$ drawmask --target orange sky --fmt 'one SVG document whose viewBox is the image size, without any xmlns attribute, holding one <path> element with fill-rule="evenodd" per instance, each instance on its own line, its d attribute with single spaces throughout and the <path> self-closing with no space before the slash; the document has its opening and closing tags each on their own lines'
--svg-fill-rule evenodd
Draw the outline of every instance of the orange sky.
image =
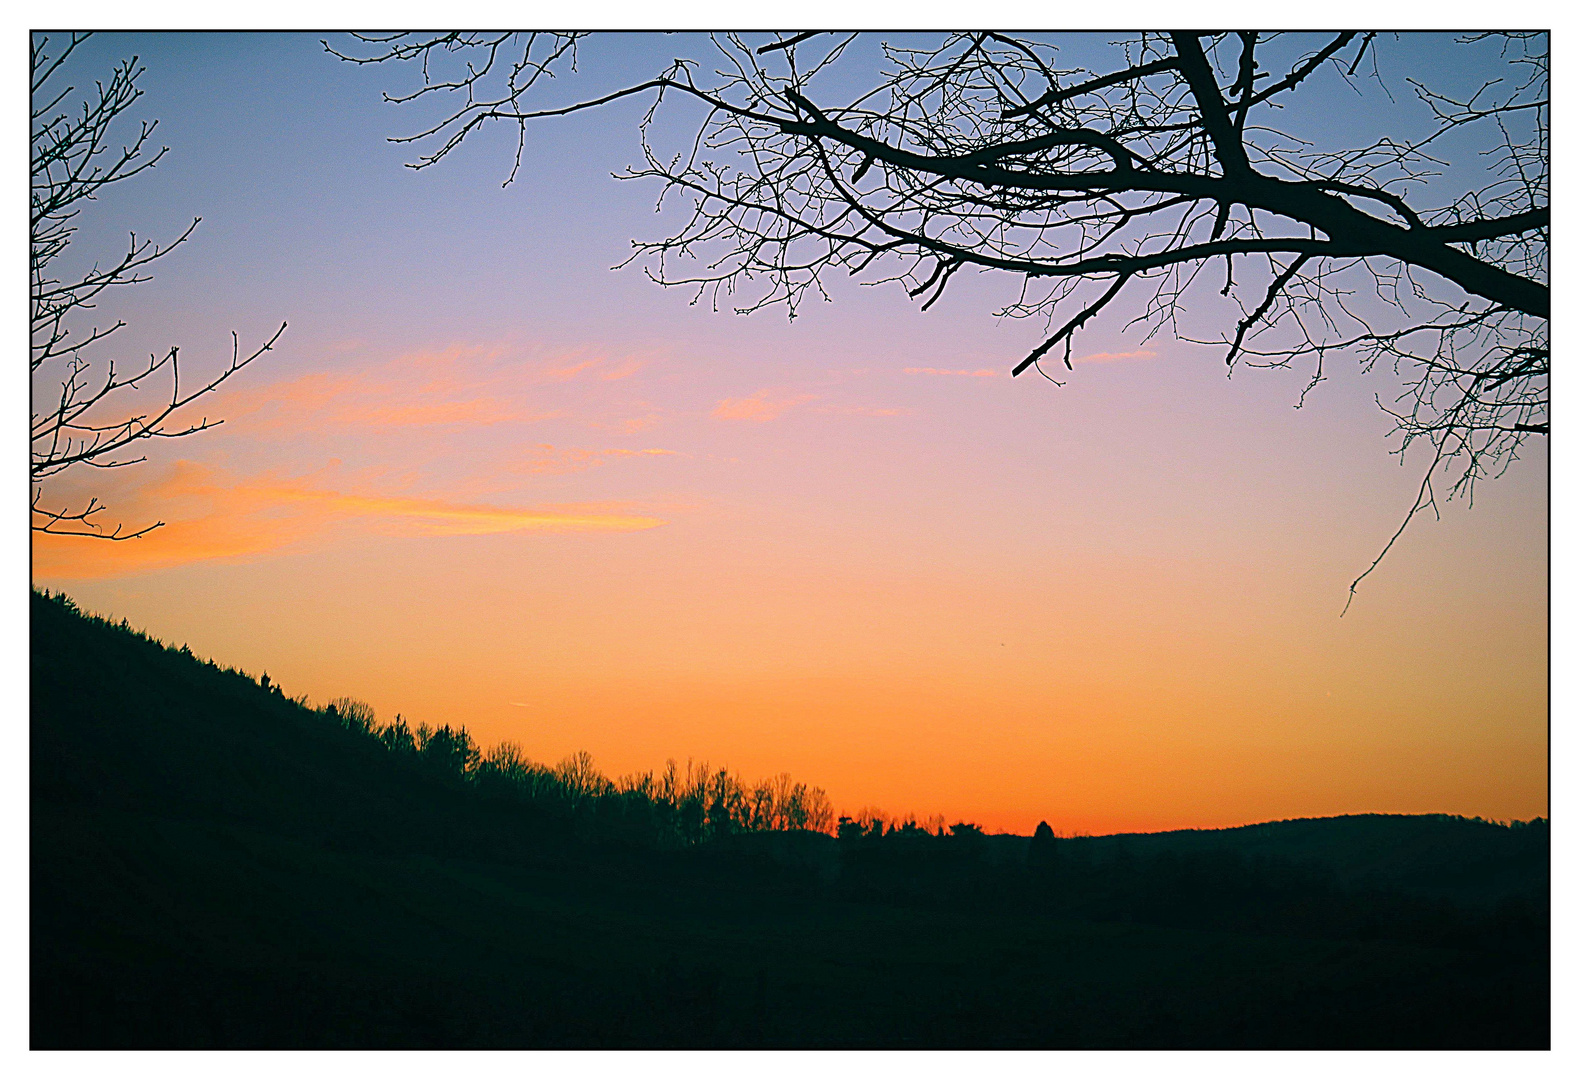
<svg viewBox="0 0 1580 1080">
<path fill-rule="evenodd" d="M 173 153 L 120 210 L 137 221 L 203 213 L 206 231 L 122 301 L 128 351 L 184 341 L 197 366 L 265 326 L 292 323 L 280 346 L 211 400 L 220 429 L 153 448 L 147 464 L 52 487 L 57 497 L 93 490 L 125 521 L 168 525 L 129 544 L 36 539 L 34 582 L 320 702 L 346 693 L 418 722 L 463 723 L 484 743 L 509 738 L 543 761 L 586 748 L 612 774 L 695 757 L 755 778 L 784 770 L 826 789 L 841 812 L 871 806 L 1025 832 L 1044 819 L 1063 832 L 1210 826 L 1353 812 L 1442 812 L 1525 818 L 1547 813 L 1547 485 L 1545 447 L 1535 445 L 1507 476 L 1415 523 L 1340 619 L 1348 585 L 1398 526 L 1426 463 L 1392 458 L 1376 400 L 1396 384 L 1330 360 L 1331 377 L 1296 411 L 1304 372 L 1224 371 L 1220 351 L 1120 333 L 1123 317 L 1085 334 L 1065 387 L 1006 375 L 1040 328 L 990 318 L 1004 291 L 990 279 L 968 279 L 925 315 L 896 289 L 843 289 L 796 320 L 716 313 L 611 266 L 652 229 L 650 193 L 606 179 L 627 158 L 628 116 L 567 127 L 533 174 L 502 192 L 492 159 L 462 159 L 450 173 L 404 173 L 372 80 L 289 38 L 227 39 L 208 50 L 108 38 L 104 50 L 135 45 L 150 69 L 149 102 Z M 83 237 L 121 222 L 96 206 Z"/>
<path fill-rule="evenodd" d="M 828 790 L 839 808 L 938 813 L 1023 832 L 1044 818 L 1062 830 L 1153 829 L 1371 810 L 1527 817 L 1546 812 L 1543 477 L 1532 467 L 1485 490 L 1477 508 L 1418 523 L 1341 620 L 1347 580 L 1386 536 L 1410 481 L 1375 444 L 1343 447 L 1338 416 L 1291 412 L 1172 354 L 1095 366 L 1080 387 L 1048 388 L 892 361 L 861 372 L 803 373 L 794 359 L 739 372 L 671 357 L 571 359 L 544 348 L 499 346 L 335 360 L 335 373 L 253 380 L 223 402 L 227 425 L 142 468 L 111 503 L 135 521 L 158 513 L 169 525 L 127 545 L 45 538 L 35 545 L 35 579 L 321 701 L 346 692 L 413 719 L 466 724 L 484 743 L 511 738 L 545 761 L 585 748 L 612 774 L 694 756 L 758 777 L 785 769 Z M 1118 418 L 1154 408 L 1160 416 L 1144 442 L 1126 434 Z M 1181 388 L 1197 398 L 1177 422 L 1160 420 Z"/>
</svg>

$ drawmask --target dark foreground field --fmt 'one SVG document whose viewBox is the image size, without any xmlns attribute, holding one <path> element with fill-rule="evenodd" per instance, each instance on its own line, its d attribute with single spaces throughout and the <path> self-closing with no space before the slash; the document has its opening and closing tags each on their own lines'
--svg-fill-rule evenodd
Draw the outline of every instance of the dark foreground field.
<svg viewBox="0 0 1580 1080">
<path fill-rule="evenodd" d="M 32 624 L 31 1019 L 33 1047 L 486 1047 L 610 1046 L 1111 1047 L 1546 1047 L 1549 1035 L 1547 824 L 1512 827 L 1450 817 L 1367 816 L 1274 823 L 1235 830 L 1062 840 L 1050 846 L 1011 837 L 770 833 L 724 836 L 674 851 L 597 823 L 586 807 L 555 810 L 389 755 L 368 739 L 251 681 L 34 595 Z"/>
</svg>

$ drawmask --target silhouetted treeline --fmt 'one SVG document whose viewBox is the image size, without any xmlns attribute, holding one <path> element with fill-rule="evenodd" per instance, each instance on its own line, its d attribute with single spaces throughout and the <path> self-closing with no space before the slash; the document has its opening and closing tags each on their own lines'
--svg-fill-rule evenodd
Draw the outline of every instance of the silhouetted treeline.
<svg viewBox="0 0 1580 1080">
<path fill-rule="evenodd" d="M 337 698 L 321 714 L 384 748 L 395 759 L 473 789 L 489 799 L 514 801 L 575 821 L 583 835 L 667 848 L 693 846 L 739 833 L 794 830 L 831 831 L 833 812 L 824 790 L 793 781 L 787 773 L 749 785 L 731 771 L 688 762 L 683 770 L 671 759 L 662 772 L 641 772 L 612 780 L 599 771 L 587 751 L 577 752 L 553 767 L 530 759 L 515 743 L 506 742 L 484 753 L 463 727 L 410 725 L 399 715 L 381 727 L 371 706 L 350 698 Z"/>
<path fill-rule="evenodd" d="M 182 696 L 181 706 L 224 714 L 235 695 L 263 690 L 277 719 L 343 744 L 342 751 L 365 765 L 370 756 L 421 782 L 414 791 L 438 785 L 479 798 L 483 802 L 520 807 L 531 821 L 545 816 L 584 840 L 609 840 L 664 849 L 693 846 L 739 833 L 794 830 L 833 832 L 834 816 L 826 793 L 782 774 L 749 785 L 730 771 L 688 761 L 683 768 L 671 759 L 663 770 L 608 779 L 584 750 L 552 766 L 531 760 L 517 745 L 506 742 L 484 753 L 464 726 L 411 724 L 400 715 L 382 725 L 369 705 L 348 697 L 337 698 L 322 708 L 312 708 L 304 698 L 292 698 L 265 672 L 258 681 L 239 670 L 195 657 L 187 646 L 171 647 L 127 626 L 82 613 L 68 596 L 35 593 L 35 630 L 40 612 L 52 609 L 81 619 L 105 644 L 140 645 L 144 660 L 166 670 L 156 686 L 145 687 L 127 671 L 95 673 L 124 705 L 144 690 L 156 698 L 176 688 Z M 193 756 L 187 781 L 200 783 L 216 769 L 228 771 L 234 764 L 202 762 L 202 744 L 185 741 L 160 752 Z M 105 649 L 98 663 L 113 663 L 121 649 Z M 113 744 L 126 734 L 106 730 L 101 737 Z M 199 668 L 208 680 L 194 680 Z"/>
<path fill-rule="evenodd" d="M 582 754 L 549 767 L 506 744 L 484 753 L 465 730 L 379 720 L 350 698 L 317 710 L 260 680 L 78 611 L 66 597 L 32 597 L 31 822 L 32 1017 L 34 1046 L 1067 1046 L 1545 1046 L 1548 1038 L 1548 832 L 1545 820 L 1508 826 L 1451 817 L 1378 815 L 1270 823 L 1239 829 L 1108 837 L 998 836 L 965 822 L 893 820 L 872 809 L 833 821 L 823 794 L 782 777 L 750 786 L 726 771 L 691 765 L 609 780 Z"/>
</svg>

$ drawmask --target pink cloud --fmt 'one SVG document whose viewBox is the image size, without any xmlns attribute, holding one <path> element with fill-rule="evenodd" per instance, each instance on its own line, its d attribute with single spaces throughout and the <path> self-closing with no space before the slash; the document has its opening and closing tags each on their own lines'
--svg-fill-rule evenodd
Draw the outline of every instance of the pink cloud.
<svg viewBox="0 0 1580 1080">
<path fill-rule="evenodd" d="M 387 494 L 355 486 L 321 486 L 305 479 L 241 478 L 189 461 L 174 462 L 162 479 L 133 493 L 115 508 L 126 511 L 128 520 L 153 519 L 154 513 L 168 524 L 134 541 L 114 544 L 79 537 L 39 536 L 34 539 L 33 573 L 70 578 L 105 578 L 213 559 L 255 555 L 318 535 L 338 525 L 395 535 L 458 536 L 521 532 L 623 532 L 645 530 L 665 524 L 662 519 L 622 503 L 587 503 L 517 506 Z"/>
<path fill-rule="evenodd" d="M 842 406 L 828 405 L 816 411 L 827 413 L 879 417 L 891 417 L 910 414 L 911 410 L 903 407 Z"/>
<path fill-rule="evenodd" d="M 647 365 L 644 359 L 632 359 L 610 370 L 598 373 L 596 377 L 602 381 L 618 381 L 635 374 Z"/>
<path fill-rule="evenodd" d="M 561 414 L 529 407 L 524 400 L 532 387 L 572 382 L 585 377 L 607 382 L 628 378 L 642 368 L 647 361 L 634 357 L 612 359 L 582 350 L 525 358 L 501 347 L 454 346 L 443 350 L 410 353 L 355 367 L 337 366 L 226 395 L 226 416 L 244 428 L 274 431 L 323 430 L 339 427 L 404 428 L 463 424 L 481 425 L 549 419 Z"/>
<path fill-rule="evenodd" d="M 1131 360 L 1142 360 L 1155 358 L 1158 354 L 1151 350 L 1142 350 L 1112 353 L 1105 352 L 1092 354 L 1075 358 L 1072 362 L 1077 364 L 1088 363 L 1101 363 Z"/>
<path fill-rule="evenodd" d="M 475 425 L 546 418 L 542 412 L 530 410 L 510 398 L 508 385 L 493 365 L 498 353 L 454 348 L 437 353 L 414 353 L 353 369 L 322 370 L 228 395 L 224 410 L 229 421 L 249 429 L 278 430 L 321 430 L 335 428 L 399 428 L 462 424 Z"/>
<path fill-rule="evenodd" d="M 528 365 L 529 378 L 540 382 L 561 383 L 575 380 L 584 376 L 603 382 L 621 381 L 630 377 L 647 367 L 650 358 L 638 355 L 612 356 L 601 353 L 589 354 L 587 350 L 577 349 L 566 355 L 549 361 L 544 365 Z"/>
<path fill-rule="evenodd" d="M 715 419 L 732 420 L 748 420 L 761 423 L 774 419 L 797 404 L 814 399 L 814 395 L 800 395 L 795 397 L 772 400 L 768 397 L 770 391 L 764 390 L 745 398 L 726 398 L 717 402 L 710 415 Z"/>
<path fill-rule="evenodd" d="M 593 358 L 566 366 L 549 368 L 541 373 L 542 380 L 549 382 L 563 382 L 570 381 L 583 372 L 593 368 L 602 363 L 601 359 Z"/>
<path fill-rule="evenodd" d="M 904 373 L 910 375 L 951 376 L 961 376 L 979 378 L 990 378 L 999 376 L 1000 372 L 990 369 L 966 370 L 956 370 L 927 367 L 909 367 L 904 369 Z"/>
<path fill-rule="evenodd" d="M 540 443 L 519 467 L 519 471 L 534 475 L 555 475 L 582 471 L 600 466 L 610 460 L 641 457 L 676 456 L 678 451 L 654 448 L 633 450 L 621 448 L 595 449 L 558 447 Z"/>
</svg>

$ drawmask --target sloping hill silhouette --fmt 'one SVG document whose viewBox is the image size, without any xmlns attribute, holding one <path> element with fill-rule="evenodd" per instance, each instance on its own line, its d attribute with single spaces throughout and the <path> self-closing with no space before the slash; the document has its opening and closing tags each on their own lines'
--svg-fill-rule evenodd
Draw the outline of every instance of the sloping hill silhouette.
<svg viewBox="0 0 1580 1080">
<path fill-rule="evenodd" d="M 1542 894 L 1547 889 L 1549 844 L 1546 821 L 1500 823 L 1448 815 L 1362 814 L 1268 822 L 1232 828 L 1071 837 L 1060 843 L 1071 860 L 1102 861 L 1126 856 L 1145 859 L 1172 856 L 1182 858 L 1228 854 L 1244 859 L 1295 863 L 1331 872 L 1335 884 L 1351 890 L 1396 892 L 1451 900 L 1468 905 L 1493 905 L 1510 898 Z M 1024 861 L 1031 838 L 995 836 L 988 839 L 998 848 L 995 859 Z"/>
<path fill-rule="evenodd" d="M 1468 903 L 1495 904 L 1507 898 L 1545 892 L 1548 873 L 1548 839 L 1545 821 L 1514 826 L 1448 815 L 1400 815 L 1366 814 L 1314 819 L 1294 819 L 1219 830 L 1186 830 L 1152 834 L 1130 834 L 1076 839 L 1072 847 L 1090 846 L 1094 855 L 1127 848 L 1139 856 L 1168 852 L 1183 855 L 1214 850 L 1232 850 L 1250 858 L 1276 858 L 1330 867 L 1339 883 L 1347 888 L 1395 891 L 1446 898 Z"/>
<path fill-rule="evenodd" d="M 572 799 L 526 767 L 456 765 L 455 742 L 428 742 L 446 753 L 411 753 L 234 673 L 35 593 L 32 602 L 31 854 L 32 1032 L 37 1046 L 1544 1046 L 1549 1038 L 1545 822 L 1517 829 L 1460 819 L 1364 817 L 1276 823 L 1239 830 L 1060 840 L 1029 861 L 1029 839 L 903 830 L 741 833 L 746 810 L 696 805 L 691 823 L 655 819 L 663 801 L 626 790 Z"/>
<path fill-rule="evenodd" d="M 530 809 L 517 809 L 506 824 L 487 802 L 424 770 L 399 768 L 377 743 L 333 723 L 241 673 L 219 668 L 121 627 L 80 615 L 65 603 L 34 596 L 32 612 L 32 791 L 34 803 L 67 805 L 98 813 L 142 813 L 255 827 L 329 846 L 364 851 L 420 851 L 437 854 L 541 848 L 556 839 L 556 823 L 541 816 L 523 829 L 521 815 L 534 818 Z"/>
</svg>

